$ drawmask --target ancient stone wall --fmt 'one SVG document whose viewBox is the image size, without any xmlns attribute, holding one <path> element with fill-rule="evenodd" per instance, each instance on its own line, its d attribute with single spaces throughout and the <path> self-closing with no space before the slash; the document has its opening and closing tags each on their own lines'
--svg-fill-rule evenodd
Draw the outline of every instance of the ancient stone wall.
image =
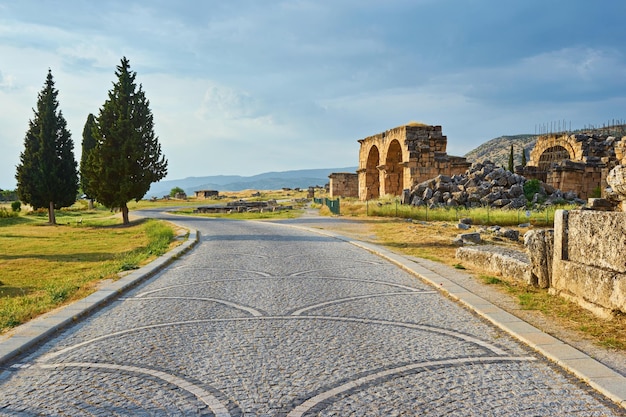
<svg viewBox="0 0 626 417">
<path fill-rule="evenodd" d="M 610 170 L 621 162 L 624 151 L 624 139 L 620 140 L 613 136 L 598 134 L 581 134 L 569 135 L 548 135 L 539 137 L 535 146 L 531 152 L 529 161 L 526 167 L 521 167 L 517 172 L 528 178 L 536 178 L 557 189 L 576 192 L 580 198 L 585 199 L 593 196 L 599 192 L 604 197 L 603 190 L 607 187 L 606 178 Z"/>
<path fill-rule="evenodd" d="M 383 195 L 401 195 L 404 189 L 409 189 L 416 184 L 439 175 L 446 175 L 450 176 L 465 172 L 471 165 L 465 158 L 450 156 L 446 154 L 447 137 L 443 135 L 441 126 L 432 126 L 420 124 L 410 124 L 402 126 L 359 140 L 360 145 L 358 177 L 359 189 L 358 193 L 361 200 L 367 200 L 379 197 Z"/>
<path fill-rule="evenodd" d="M 575 211 L 558 210 L 555 214 L 554 249 L 550 292 L 567 298 L 603 317 L 611 317 L 615 312 L 626 313 L 626 213 L 621 212 Z"/>
<path fill-rule="evenodd" d="M 329 175 L 329 194 L 330 198 L 343 197 L 358 197 L 358 175 L 355 173 L 333 173 Z"/>
</svg>

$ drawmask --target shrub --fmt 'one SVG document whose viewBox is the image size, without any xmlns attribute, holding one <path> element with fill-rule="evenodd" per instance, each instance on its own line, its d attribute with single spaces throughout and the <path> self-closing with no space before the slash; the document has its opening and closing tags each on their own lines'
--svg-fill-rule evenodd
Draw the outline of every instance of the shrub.
<svg viewBox="0 0 626 417">
<path fill-rule="evenodd" d="M 11 203 L 11 208 L 13 212 L 20 212 L 21 210 L 21 202 L 19 201 L 15 201 Z"/>
<path fill-rule="evenodd" d="M 600 198 L 602 193 L 601 191 L 601 187 L 599 186 L 598 186 L 594 188 L 591 194 L 591 198 Z"/>
<path fill-rule="evenodd" d="M 7 210 L 5 207 L 0 207 L 0 218 L 7 218 L 16 217 L 18 216 L 17 212 Z"/>
<path fill-rule="evenodd" d="M 524 194 L 526 196 L 527 200 L 531 201 L 536 193 L 539 193 L 541 190 L 541 184 L 539 180 L 535 179 L 531 179 L 527 181 L 526 181 L 523 186 Z"/>
</svg>

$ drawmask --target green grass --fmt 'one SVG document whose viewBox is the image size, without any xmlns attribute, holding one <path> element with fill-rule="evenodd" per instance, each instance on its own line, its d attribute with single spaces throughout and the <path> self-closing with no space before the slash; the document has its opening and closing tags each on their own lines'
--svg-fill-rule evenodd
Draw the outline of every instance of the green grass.
<svg viewBox="0 0 626 417">
<path fill-rule="evenodd" d="M 265 220 L 269 219 L 273 220 L 278 219 L 284 219 L 297 218 L 302 214 L 302 210 L 295 209 L 293 210 L 281 210 L 273 212 L 255 212 L 233 213 L 227 214 L 229 213 L 193 213 L 193 209 L 182 209 L 173 213 L 193 216 L 215 218 L 223 218 L 237 220 Z"/>
<path fill-rule="evenodd" d="M 554 213 L 557 208 L 570 209 L 575 206 L 550 207 L 540 210 L 529 210 L 525 209 L 513 210 L 496 209 L 487 207 L 467 208 L 459 207 L 453 208 L 443 207 L 431 209 L 425 206 L 418 207 L 400 204 L 396 198 L 386 197 L 377 200 L 364 202 L 353 199 L 341 199 L 341 214 L 346 215 L 392 217 L 411 219 L 421 221 L 433 221 L 456 222 L 463 218 L 471 218 L 474 225 L 489 225 L 512 226 L 527 223 L 540 227 L 549 227 L 553 225 L 554 219 Z"/>
<path fill-rule="evenodd" d="M 173 244 L 174 232 L 170 224 L 154 220 L 136 222 L 122 228 L 120 216 L 112 219 L 109 211 L 82 212 L 61 210 L 57 212 L 58 225 L 47 225 L 47 216 L 39 213 L 0 219 L 0 270 L 2 274 L 0 285 L 0 333 L 70 301 L 82 298 L 95 290 L 102 279 L 116 279 L 122 271 L 137 268 L 167 251 Z M 81 224 L 76 219 L 84 219 Z"/>
</svg>

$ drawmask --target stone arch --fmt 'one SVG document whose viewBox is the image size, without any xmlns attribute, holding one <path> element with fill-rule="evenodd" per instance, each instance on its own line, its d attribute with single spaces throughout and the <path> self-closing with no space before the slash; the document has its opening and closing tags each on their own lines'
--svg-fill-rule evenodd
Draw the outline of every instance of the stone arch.
<svg viewBox="0 0 626 417">
<path fill-rule="evenodd" d="M 403 166 L 401 165 L 403 160 L 403 153 L 402 148 L 398 140 L 392 140 L 387 148 L 384 171 L 385 189 L 385 194 L 395 195 L 399 195 L 402 193 L 403 185 Z"/>
<path fill-rule="evenodd" d="M 566 159 L 573 159 L 569 152 L 565 147 L 558 145 L 546 149 L 542 152 L 539 158 L 538 162 L 538 166 L 540 171 L 548 171 L 552 163 L 559 162 Z"/>
<path fill-rule="evenodd" d="M 372 146 L 369 151 L 367 158 L 365 175 L 366 177 L 366 200 L 379 198 L 380 194 L 380 176 L 379 172 L 378 167 L 380 163 L 380 154 L 377 146 Z"/>
<path fill-rule="evenodd" d="M 564 136 L 543 136 L 538 138 L 534 148 L 530 151 L 530 160 L 528 161 L 528 165 L 538 167 L 540 166 L 540 161 L 543 157 L 543 164 L 547 159 L 556 157 L 559 155 L 565 156 L 563 159 L 570 159 L 574 161 L 581 161 L 583 156 L 582 144 L 577 142 L 574 136 L 562 135 Z M 559 150 L 559 154 L 553 153 Z M 557 162 L 553 158 L 552 161 Z"/>
</svg>

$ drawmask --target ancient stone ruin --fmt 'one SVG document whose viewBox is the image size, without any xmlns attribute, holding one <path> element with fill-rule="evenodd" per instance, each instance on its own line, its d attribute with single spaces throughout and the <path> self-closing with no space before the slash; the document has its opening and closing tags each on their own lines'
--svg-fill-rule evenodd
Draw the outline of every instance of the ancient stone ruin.
<svg viewBox="0 0 626 417">
<path fill-rule="evenodd" d="M 358 197 L 358 175 L 355 173 L 333 173 L 329 175 L 329 194 L 330 198 L 343 197 Z"/>
<path fill-rule="evenodd" d="M 443 135 L 441 126 L 433 126 L 417 123 L 410 123 L 360 140 L 359 165 L 357 180 L 358 196 L 360 200 L 375 199 L 384 195 L 393 195 L 400 196 L 404 190 L 409 188 L 414 184 L 418 183 L 441 174 L 450 176 L 465 172 L 471 164 L 463 157 L 450 156 L 446 154 L 447 137 Z M 331 185 L 331 194 L 336 195 L 341 195 L 338 188 L 334 190 Z M 352 190 L 355 183 L 342 187 Z"/>
<path fill-rule="evenodd" d="M 621 162 L 617 152 L 623 152 L 623 141 L 614 135 L 623 131 L 623 126 L 618 126 L 621 130 L 603 133 L 555 134 L 540 136 L 534 148 L 530 154 L 530 159 L 525 167 L 517 167 L 516 172 L 529 179 L 533 178 L 538 179 L 556 189 L 576 192 L 580 198 L 586 199 L 592 197 L 604 197 L 604 191 L 607 186 L 606 178 L 611 170 Z"/>
<path fill-rule="evenodd" d="M 529 203 L 536 205 L 545 204 L 571 203 L 584 204 L 585 200 L 580 200 L 575 192 L 562 192 L 547 184 L 539 183 L 539 188 L 529 199 L 524 193 L 524 185 L 528 179 L 520 175 L 512 173 L 488 161 L 474 165 L 464 173 L 451 176 L 441 175 L 415 185 L 403 201 L 416 206 L 426 205 L 430 207 L 446 206 L 451 207 L 477 207 L 486 206 L 507 209 L 516 209 L 527 207 Z"/>
</svg>

